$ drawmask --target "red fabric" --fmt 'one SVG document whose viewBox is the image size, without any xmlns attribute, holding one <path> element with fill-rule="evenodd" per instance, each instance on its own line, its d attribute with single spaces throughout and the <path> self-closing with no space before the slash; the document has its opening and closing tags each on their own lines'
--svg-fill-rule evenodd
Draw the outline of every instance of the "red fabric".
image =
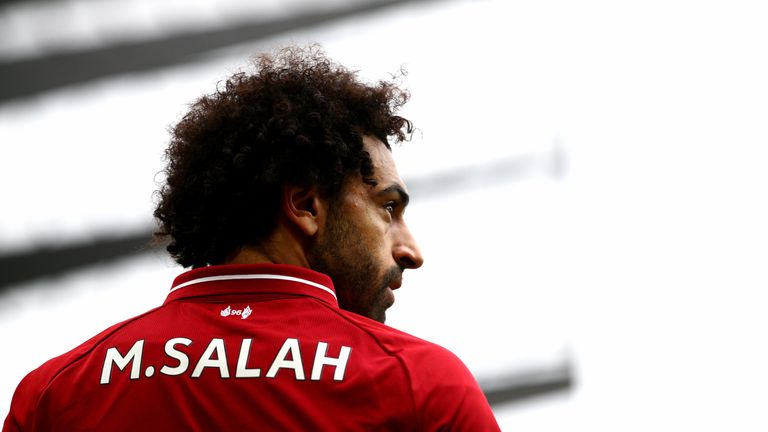
<svg viewBox="0 0 768 432">
<path fill-rule="evenodd" d="M 139 430 L 143 431 L 280 430 L 393 430 L 397 431 L 466 430 L 498 430 L 498 425 L 477 383 L 459 359 L 445 349 L 363 317 L 339 309 L 329 277 L 307 269 L 282 265 L 227 265 L 193 270 L 178 276 L 164 305 L 110 328 L 66 354 L 51 360 L 30 374 L 19 384 L 2 431 Z"/>
</svg>

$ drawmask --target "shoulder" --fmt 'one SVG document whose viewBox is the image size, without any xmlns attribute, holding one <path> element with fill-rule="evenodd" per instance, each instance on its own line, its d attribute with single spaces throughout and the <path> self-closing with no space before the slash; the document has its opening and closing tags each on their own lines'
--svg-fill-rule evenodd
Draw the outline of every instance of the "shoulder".
<svg viewBox="0 0 768 432">
<path fill-rule="evenodd" d="M 351 313 L 345 313 L 347 319 L 366 332 L 385 350 L 398 359 L 410 385 L 416 409 L 420 418 L 421 430 L 456 430 L 491 431 L 499 429 L 487 400 L 473 375 L 462 361 L 451 351 L 439 345 L 385 325 Z"/>
<path fill-rule="evenodd" d="M 75 367 L 103 342 L 124 327 L 139 318 L 153 312 L 149 312 L 113 325 L 104 330 L 71 350 L 47 361 L 27 374 L 18 385 L 13 396 L 9 414 L 6 420 L 6 427 L 17 426 L 21 431 L 31 427 L 28 422 L 33 421 L 38 415 L 38 405 L 48 390 L 62 373 L 70 368 Z"/>
<path fill-rule="evenodd" d="M 386 355 L 396 360 L 406 375 L 411 387 L 415 390 L 420 390 L 430 386 L 439 386 L 445 384 L 449 381 L 466 382 L 474 385 L 476 381 L 464 364 L 453 352 L 439 345 L 378 322 L 344 310 L 338 310 L 339 315 L 353 328 L 355 332 L 361 334 Z"/>
</svg>

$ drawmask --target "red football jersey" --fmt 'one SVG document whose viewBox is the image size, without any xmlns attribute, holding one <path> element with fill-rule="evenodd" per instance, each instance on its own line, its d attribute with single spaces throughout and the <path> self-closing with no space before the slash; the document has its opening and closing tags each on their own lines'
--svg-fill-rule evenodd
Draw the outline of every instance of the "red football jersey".
<svg viewBox="0 0 768 432">
<path fill-rule="evenodd" d="M 365 431 L 498 430 L 498 425 L 479 386 L 462 362 L 448 350 L 339 308 L 330 278 L 308 269 L 284 265 L 224 265 L 191 270 L 177 277 L 163 306 L 109 328 L 68 353 L 51 360 L 25 377 L 18 387 L 2 431 L 117 431 L 238 430 Z"/>
</svg>

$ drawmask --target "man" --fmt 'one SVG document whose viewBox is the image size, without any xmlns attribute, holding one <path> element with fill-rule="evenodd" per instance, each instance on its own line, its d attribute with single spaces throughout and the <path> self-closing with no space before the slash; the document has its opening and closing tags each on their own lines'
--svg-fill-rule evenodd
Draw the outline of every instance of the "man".
<svg viewBox="0 0 768 432">
<path fill-rule="evenodd" d="M 296 430 L 365 431 L 495 430 L 499 429 L 482 391 L 464 365 L 449 351 L 384 325 L 386 309 L 394 303 L 393 291 L 401 286 L 403 270 L 421 267 L 423 258 L 403 218 L 409 197 L 392 158 L 388 138 L 401 142 L 412 129 L 411 122 L 394 114 L 409 97 L 392 83 L 362 84 L 354 73 L 329 61 L 318 47 L 292 48 L 257 58 L 255 73 L 234 75 L 216 93 L 200 98 L 173 131 L 168 157 L 167 178 L 155 213 L 160 225 L 158 236 L 169 238 L 168 250 L 179 264 L 193 269 L 177 277 L 163 306 L 110 328 L 66 354 L 53 359 L 28 375 L 17 388 L 3 431 L 144 430 Z"/>
</svg>

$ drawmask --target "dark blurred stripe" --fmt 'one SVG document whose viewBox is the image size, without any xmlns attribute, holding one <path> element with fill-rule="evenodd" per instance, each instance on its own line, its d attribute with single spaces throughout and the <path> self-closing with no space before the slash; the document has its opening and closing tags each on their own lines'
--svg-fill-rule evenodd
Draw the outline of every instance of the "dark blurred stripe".
<svg viewBox="0 0 768 432">
<path fill-rule="evenodd" d="M 0 255 L 0 289 L 39 278 L 61 275 L 67 272 L 111 260 L 150 250 L 153 248 L 150 232 L 141 232 L 121 237 L 97 238 L 79 243 L 56 246 L 49 246 L 14 254 Z"/>
<path fill-rule="evenodd" d="M 478 380 L 491 406 L 514 402 L 523 399 L 529 399 L 533 397 L 568 391 L 574 386 L 574 380 L 570 364 L 565 364 L 552 368 L 543 368 L 519 372 L 505 376 L 482 379 Z"/>
<path fill-rule="evenodd" d="M 372 12 L 391 6 L 425 0 L 372 0 L 358 2 L 334 10 L 312 12 L 273 21 L 262 21 L 239 24 L 228 28 L 172 35 L 161 39 L 125 43 L 73 52 L 54 53 L 43 57 L 18 60 L 0 60 L 0 103 L 37 94 L 46 91 L 119 74 L 145 71 L 194 61 L 207 52 L 245 42 L 258 40 L 275 35 L 322 24 L 359 14 Z"/>
</svg>

